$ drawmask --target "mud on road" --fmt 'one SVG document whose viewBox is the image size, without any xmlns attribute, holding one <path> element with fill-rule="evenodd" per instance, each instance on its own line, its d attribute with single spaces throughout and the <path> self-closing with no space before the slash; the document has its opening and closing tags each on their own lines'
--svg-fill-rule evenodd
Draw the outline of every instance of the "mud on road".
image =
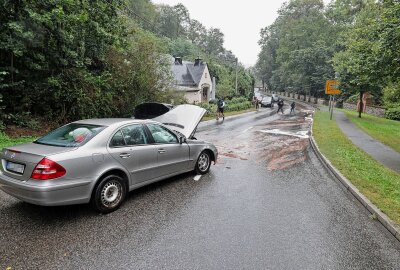
<svg viewBox="0 0 400 270">
<path fill-rule="evenodd" d="M 284 114 L 275 115 L 273 122 L 263 121 L 258 122 L 233 138 L 222 139 L 214 141 L 220 153 L 219 163 L 223 163 L 226 158 L 234 158 L 244 160 L 251 160 L 260 164 L 264 164 L 268 170 L 279 170 L 291 167 L 297 164 L 304 162 L 308 157 L 307 151 L 309 146 L 309 138 L 312 122 L 313 111 L 306 107 L 301 105 L 297 105 L 295 114 L 289 114 L 289 109 L 286 109 Z"/>
</svg>

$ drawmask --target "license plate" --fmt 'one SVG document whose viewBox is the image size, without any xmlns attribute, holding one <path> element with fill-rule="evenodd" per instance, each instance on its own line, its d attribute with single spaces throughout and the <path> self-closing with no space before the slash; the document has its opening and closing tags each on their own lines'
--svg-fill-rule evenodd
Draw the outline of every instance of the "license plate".
<svg viewBox="0 0 400 270">
<path fill-rule="evenodd" d="M 12 172 L 19 174 L 23 174 L 25 167 L 25 165 L 11 162 L 9 161 L 7 161 L 6 164 L 6 170 Z"/>
</svg>

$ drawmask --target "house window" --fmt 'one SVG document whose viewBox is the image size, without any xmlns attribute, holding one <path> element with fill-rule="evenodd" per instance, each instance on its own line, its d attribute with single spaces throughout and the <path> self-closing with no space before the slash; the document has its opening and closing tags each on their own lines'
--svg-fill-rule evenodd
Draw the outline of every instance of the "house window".
<svg viewBox="0 0 400 270">
<path fill-rule="evenodd" d="M 207 98 L 207 94 L 208 90 L 207 88 L 204 88 L 202 92 L 202 94 L 203 98 Z"/>
<path fill-rule="evenodd" d="M 206 73 L 205 73 L 205 77 L 206 79 L 208 74 Z"/>
</svg>

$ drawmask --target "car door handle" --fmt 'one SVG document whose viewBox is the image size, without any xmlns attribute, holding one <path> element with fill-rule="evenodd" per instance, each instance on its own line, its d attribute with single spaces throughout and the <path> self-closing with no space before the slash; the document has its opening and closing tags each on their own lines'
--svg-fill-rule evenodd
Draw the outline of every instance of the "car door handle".
<svg viewBox="0 0 400 270">
<path fill-rule="evenodd" d="M 167 151 L 163 149 L 159 149 L 158 152 L 158 153 L 162 154 L 166 152 Z"/>
<path fill-rule="evenodd" d="M 123 159 L 128 158 L 132 155 L 128 153 L 122 153 L 119 155 L 121 159 L 122 157 Z"/>
</svg>

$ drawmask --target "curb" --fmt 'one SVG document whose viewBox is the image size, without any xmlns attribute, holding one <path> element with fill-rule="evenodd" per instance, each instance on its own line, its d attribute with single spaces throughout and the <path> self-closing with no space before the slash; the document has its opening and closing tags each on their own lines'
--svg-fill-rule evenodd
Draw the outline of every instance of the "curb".
<svg viewBox="0 0 400 270">
<path fill-rule="evenodd" d="M 325 156 L 321 153 L 317 144 L 311 135 L 309 139 L 312 147 L 314 151 L 318 158 L 321 162 L 343 185 L 346 189 L 348 191 L 373 215 L 377 217 L 375 218 L 400 242 L 400 230 L 389 217 L 380 210 L 354 186 L 351 182 L 338 171 Z"/>
</svg>

